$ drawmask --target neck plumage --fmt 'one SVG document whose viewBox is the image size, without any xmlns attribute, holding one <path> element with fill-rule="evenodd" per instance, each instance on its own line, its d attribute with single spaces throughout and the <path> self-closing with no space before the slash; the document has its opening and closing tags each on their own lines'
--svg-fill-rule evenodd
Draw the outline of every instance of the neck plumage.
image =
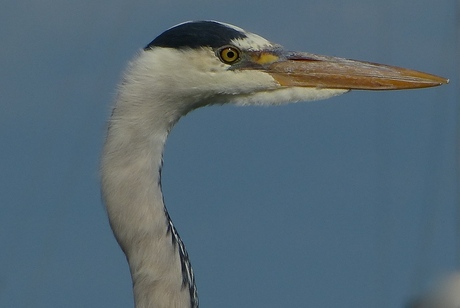
<svg viewBox="0 0 460 308">
<path fill-rule="evenodd" d="M 116 238 L 127 258 L 132 276 L 135 304 L 137 308 L 171 308 L 198 307 L 198 302 L 193 274 L 185 248 L 174 227 L 164 206 L 160 178 L 163 148 L 169 131 L 182 114 L 168 110 L 167 105 L 154 102 L 159 99 L 151 90 L 138 88 L 143 84 L 149 85 L 154 80 L 139 80 L 129 72 L 121 86 L 118 97 L 110 122 L 102 159 L 102 191 L 112 229 Z M 132 93 L 147 93 L 143 98 Z M 140 76 L 145 79 L 149 76 Z"/>
</svg>

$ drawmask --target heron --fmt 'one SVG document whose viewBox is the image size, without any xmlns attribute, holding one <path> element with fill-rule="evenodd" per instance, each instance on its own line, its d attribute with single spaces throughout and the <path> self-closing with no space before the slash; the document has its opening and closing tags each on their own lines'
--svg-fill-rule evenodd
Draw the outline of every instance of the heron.
<svg viewBox="0 0 460 308">
<path fill-rule="evenodd" d="M 198 308 L 199 304 L 194 275 L 187 251 L 165 207 L 161 187 L 161 173 L 164 147 L 168 134 L 179 119 L 191 111 L 203 106 L 227 104 L 246 105 L 277 105 L 295 102 L 324 99 L 346 93 L 351 90 L 388 90 L 432 87 L 448 83 L 447 79 L 426 73 L 397 67 L 301 52 L 290 51 L 257 35 L 230 24 L 214 21 L 191 21 L 176 25 L 159 35 L 137 54 L 126 70 L 119 88 L 109 122 L 101 160 L 101 181 L 102 195 L 112 231 L 128 262 L 133 286 L 135 308 Z"/>
</svg>

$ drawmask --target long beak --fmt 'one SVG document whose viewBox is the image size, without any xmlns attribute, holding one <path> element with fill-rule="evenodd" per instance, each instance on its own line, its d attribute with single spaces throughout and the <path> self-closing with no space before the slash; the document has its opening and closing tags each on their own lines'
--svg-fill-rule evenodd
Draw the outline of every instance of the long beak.
<svg viewBox="0 0 460 308">
<path fill-rule="evenodd" d="M 272 55 L 273 62 L 263 64 L 264 70 L 271 75 L 281 86 L 296 87 L 307 87 L 341 89 L 380 90 L 388 90 L 422 88 L 437 86 L 448 83 L 449 79 L 421 72 L 398 67 L 391 66 L 374 63 L 351 60 L 341 58 L 317 55 L 308 53 L 298 52 L 288 52 L 280 56 L 276 56 Z M 261 59 L 271 58 L 266 56 L 260 56 L 255 60 L 260 63 Z"/>
</svg>

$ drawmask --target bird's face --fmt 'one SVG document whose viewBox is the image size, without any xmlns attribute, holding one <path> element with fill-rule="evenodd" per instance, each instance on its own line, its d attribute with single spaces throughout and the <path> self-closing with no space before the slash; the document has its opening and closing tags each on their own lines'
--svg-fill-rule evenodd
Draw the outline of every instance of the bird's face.
<svg viewBox="0 0 460 308">
<path fill-rule="evenodd" d="M 206 104 L 231 102 L 241 104 L 277 104 L 287 102 L 321 99 L 341 94 L 353 89 L 372 90 L 386 90 L 420 88 L 435 86 L 449 82 L 444 78 L 412 70 L 372 63 L 318 55 L 302 52 L 292 52 L 284 50 L 280 45 L 274 44 L 261 37 L 231 25 L 210 21 L 199 21 L 180 24 L 166 31 L 149 44 L 144 50 L 150 66 L 156 73 L 155 87 L 165 86 L 165 89 L 175 89 L 177 95 L 188 99 L 197 106 Z"/>
</svg>

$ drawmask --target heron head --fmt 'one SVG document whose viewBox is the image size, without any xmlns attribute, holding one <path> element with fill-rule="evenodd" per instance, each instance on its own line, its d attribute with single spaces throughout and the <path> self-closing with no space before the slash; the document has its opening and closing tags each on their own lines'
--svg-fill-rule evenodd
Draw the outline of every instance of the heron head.
<svg viewBox="0 0 460 308">
<path fill-rule="evenodd" d="M 203 105 L 228 103 L 247 104 L 276 104 L 299 101 L 322 99 L 345 93 L 353 89 L 364 90 L 389 90 L 431 87 L 447 83 L 447 79 L 429 74 L 397 67 L 373 63 L 319 55 L 303 52 L 292 52 L 259 36 L 232 25 L 213 21 L 195 21 L 180 24 L 168 29 L 146 46 L 134 64 L 137 70 L 144 71 L 144 77 L 151 76 L 150 84 L 155 95 L 166 96 L 174 94 L 178 101 L 187 102 L 193 108 Z"/>
</svg>

